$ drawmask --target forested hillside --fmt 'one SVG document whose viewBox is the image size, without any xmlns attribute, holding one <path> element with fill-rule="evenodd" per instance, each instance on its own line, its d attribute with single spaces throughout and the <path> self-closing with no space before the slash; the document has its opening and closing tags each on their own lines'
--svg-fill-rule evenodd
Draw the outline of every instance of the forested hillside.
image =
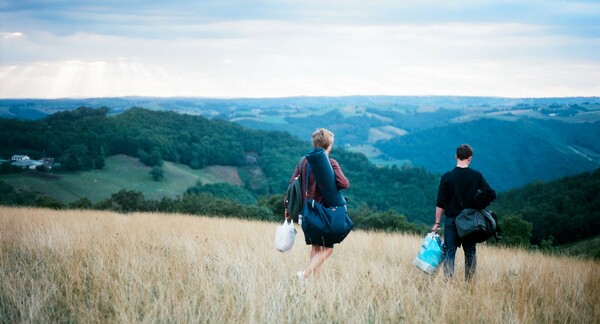
<svg viewBox="0 0 600 324">
<path fill-rule="evenodd" d="M 410 160 L 413 164 L 437 173 L 445 172 L 453 167 L 455 146 L 461 143 L 469 143 L 474 149 L 474 157 L 471 166 L 484 174 L 491 185 L 498 190 L 505 190 L 536 181 L 553 179 L 560 174 L 573 175 L 592 170 L 600 166 L 600 122 L 590 123 L 567 123 L 555 121 L 534 119 L 521 119 L 514 121 L 507 121 L 495 119 L 481 119 L 476 121 L 461 123 L 453 123 L 443 127 L 426 129 L 378 143 L 376 146 L 394 158 Z"/>
<path fill-rule="evenodd" d="M 493 206 L 500 216 L 512 215 L 518 215 L 532 224 L 532 243 L 538 244 L 545 240 L 555 244 L 563 244 L 600 235 L 600 168 L 594 171 L 546 183 L 537 182 L 500 194 Z"/>
<path fill-rule="evenodd" d="M 292 115 L 284 118 L 284 122 L 276 122 L 254 118 L 235 118 L 236 122 L 253 128 L 273 130 L 286 130 L 297 136 L 305 137 L 318 125 L 329 128 L 339 136 L 339 143 L 350 150 L 365 153 L 375 164 L 398 164 L 409 163 L 436 173 L 442 173 L 452 167 L 454 150 L 460 143 L 469 143 L 477 150 L 473 166 L 486 174 L 490 183 L 498 190 L 506 190 L 518 187 L 533 181 L 551 181 L 562 177 L 590 171 L 600 166 L 600 145 L 595 139 L 600 137 L 600 112 L 597 106 L 584 102 L 580 105 L 548 103 L 541 105 L 518 104 L 514 106 L 490 107 L 486 105 L 457 108 L 453 109 L 391 104 L 387 107 L 351 106 Z"/>
<path fill-rule="evenodd" d="M 298 158 L 311 149 L 309 139 L 303 141 L 284 132 L 270 132 L 248 129 L 232 122 L 170 112 L 160 112 L 137 108 L 128 109 L 123 114 L 108 116 L 109 108 L 92 109 L 80 108 L 73 111 L 60 112 L 40 120 L 28 121 L 9 119 L 0 119 L 0 157 L 8 158 L 13 154 L 29 154 L 31 158 L 53 157 L 61 166 L 51 172 L 70 172 L 104 167 L 104 157 L 117 154 L 130 155 L 151 166 L 159 166 L 163 160 L 186 164 L 196 169 L 211 165 L 226 165 L 253 170 L 259 168 L 265 178 L 262 186 L 256 186 L 252 178 L 245 179 L 244 188 L 257 197 L 282 194 L 288 183 Z M 332 154 L 339 162 L 351 182 L 351 187 L 345 193 L 351 207 L 361 207 L 376 211 L 392 211 L 406 215 L 412 221 L 430 222 L 429 211 L 434 202 L 437 183 L 437 176 L 418 168 L 376 167 L 362 154 L 352 153 L 336 147 Z"/>
</svg>

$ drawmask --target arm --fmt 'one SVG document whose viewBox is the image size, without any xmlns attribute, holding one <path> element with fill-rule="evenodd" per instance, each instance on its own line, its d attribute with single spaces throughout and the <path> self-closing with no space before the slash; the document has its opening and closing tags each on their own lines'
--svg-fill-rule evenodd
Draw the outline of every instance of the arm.
<svg viewBox="0 0 600 324">
<path fill-rule="evenodd" d="M 349 182 L 349 181 L 345 176 L 340 167 L 337 161 L 333 159 L 330 159 L 330 160 L 333 170 L 335 176 L 336 184 L 337 188 L 341 190 L 349 188 L 350 183 Z"/>
<path fill-rule="evenodd" d="M 482 174 L 481 179 L 480 186 L 480 190 L 481 190 L 485 191 L 489 193 L 491 197 L 490 202 L 494 201 L 496 199 L 496 195 L 495 190 L 492 189 Z"/>
<path fill-rule="evenodd" d="M 437 233 L 440 226 L 441 219 L 444 209 L 436 206 L 435 217 L 435 223 L 431 230 L 436 233 Z"/>
<path fill-rule="evenodd" d="M 438 189 L 438 193 L 437 197 L 435 215 L 435 223 L 431 230 L 436 233 L 440 226 L 442 216 L 446 206 L 449 202 L 448 195 L 445 184 L 445 176 L 442 176 Z"/>
<path fill-rule="evenodd" d="M 294 172 L 291 178 L 290 179 L 288 184 L 291 184 L 296 177 L 300 175 L 300 170 L 298 166 L 298 164 L 295 168 Z"/>
</svg>

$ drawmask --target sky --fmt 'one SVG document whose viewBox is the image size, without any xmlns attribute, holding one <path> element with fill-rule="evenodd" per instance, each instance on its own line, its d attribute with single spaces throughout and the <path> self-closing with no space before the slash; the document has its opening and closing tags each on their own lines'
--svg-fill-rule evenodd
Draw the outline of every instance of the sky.
<svg viewBox="0 0 600 324">
<path fill-rule="evenodd" d="M 391 95 L 441 95 L 512 97 L 518 98 L 541 97 L 600 96 L 600 1 L 508 0 L 419 0 L 256 0 L 212 0 L 200 1 L 166 0 L 0 0 L 0 98 L 74 98 L 140 96 L 176 97 L 251 98 L 302 96 Z"/>
</svg>

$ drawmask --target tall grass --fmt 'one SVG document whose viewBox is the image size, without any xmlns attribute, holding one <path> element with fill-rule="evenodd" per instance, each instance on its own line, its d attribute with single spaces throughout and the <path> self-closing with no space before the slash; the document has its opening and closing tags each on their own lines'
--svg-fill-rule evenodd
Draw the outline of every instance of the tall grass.
<svg viewBox="0 0 600 324">
<path fill-rule="evenodd" d="M 21 208 L 0 208 L 0 322 L 250 322 L 269 323 L 292 322 L 362 322 L 525 323 L 553 322 L 568 323 L 599 323 L 600 316 L 600 263 L 478 245 L 479 266 L 476 281 L 468 283 L 463 280 L 463 260 L 458 251 L 456 280 L 447 283 L 441 274 L 428 276 L 411 265 L 422 238 L 414 236 L 356 231 L 350 234 L 320 270 L 320 279 L 301 284 L 294 275 L 308 263 L 308 251 L 300 231 L 291 253 L 283 254 L 272 249 L 276 224 L 167 214 L 134 214 L 126 215 L 96 211 L 57 211 Z"/>
</svg>

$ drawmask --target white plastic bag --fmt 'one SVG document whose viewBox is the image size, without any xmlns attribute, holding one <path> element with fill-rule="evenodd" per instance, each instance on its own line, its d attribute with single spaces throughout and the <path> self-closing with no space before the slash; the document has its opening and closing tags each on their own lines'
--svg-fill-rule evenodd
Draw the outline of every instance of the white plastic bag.
<svg viewBox="0 0 600 324">
<path fill-rule="evenodd" d="M 292 247 L 294 243 L 296 232 L 294 225 L 293 219 L 289 218 L 289 223 L 287 219 L 285 219 L 282 225 L 277 226 L 276 230 L 276 234 L 274 248 L 281 252 L 288 252 Z"/>
<path fill-rule="evenodd" d="M 416 258 L 413 260 L 413 264 L 420 269 L 426 273 L 431 274 L 435 273 L 438 269 L 443 259 L 445 250 L 445 246 L 439 235 L 437 233 L 431 232 L 425 238 L 422 243 Z"/>
</svg>

